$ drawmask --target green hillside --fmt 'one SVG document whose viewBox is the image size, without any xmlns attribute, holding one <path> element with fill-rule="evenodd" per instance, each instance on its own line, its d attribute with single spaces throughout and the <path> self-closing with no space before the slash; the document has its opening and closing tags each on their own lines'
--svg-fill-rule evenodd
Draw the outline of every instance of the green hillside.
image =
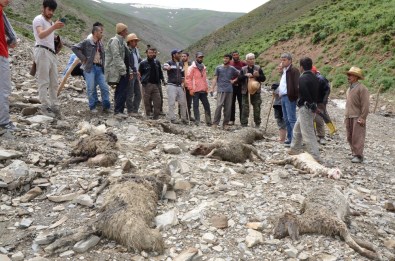
<svg viewBox="0 0 395 261">
<path fill-rule="evenodd" d="M 91 26 L 94 22 L 99 21 L 103 23 L 105 27 L 105 38 L 111 38 L 115 33 L 114 29 L 116 23 L 122 22 L 128 25 L 129 31 L 137 34 L 142 41 L 139 46 L 144 51 L 146 43 L 156 46 L 162 53 L 167 55 L 169 51 L 174 48 L 184 48 L 208 34 L 241 16 L 243 13 L 225 13 L 206 10 L 186 9 L 137 8 L 129 5 L 131 4 L 113 4 L 105 2 L 100 3 L 90 0 L 63 0 L 58 2 L 58 7 L 55 14 L 55 19 L 62 17 L 66 17 L 67 21 L 66 27 L 58 32 L 66 40 L 66 44 L 71 44 L 79 41 L 90 33 Z M 34 17 L 41 12 L 42 0 L 14 0 L 6 10 L 7 14 L 12 21 L 17 32 L 33 40 L 31 24 Z"/>
<path fill-rule="evenodd" d="M 362 1 L 340 0 L 317 0 L 313 1 L 301 0 L 273 0 L 253 11 L 190 46 L 191 51 L 204 50 L 207 54 L 205 61 L 212 73 L 215 66 L 222 62 L 222 55 L 236 49 L 243 55 L 250 52 L 260 55 L 258 60 L 269 76 L 269 82 L 279 80 L 271 73 L 279 62 L 279 56 L 284 50 L 295 54 L 295 63 L 303 56 L 311 56 L 320 70 L 332 81 L 333 87 L 337 88 L 346 84 L 346 79 L 342 73 L 352 65 L 359 66 L 364 69 L 366 76 L 365 82 L 370 89 L 376 89 L 380 86 L 386 91 L 395 89 L 395 61 L 394 57 L 395 49 L 395 0 L 366 0 Z"/>
</svg>

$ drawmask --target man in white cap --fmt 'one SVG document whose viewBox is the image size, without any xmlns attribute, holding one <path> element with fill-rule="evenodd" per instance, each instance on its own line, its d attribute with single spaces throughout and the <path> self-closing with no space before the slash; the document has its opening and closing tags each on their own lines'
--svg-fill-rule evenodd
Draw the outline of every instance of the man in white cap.
<svg viewBox="0 0 395 261">
<path fill-rule="evenodd" d="M 366 119 L 368 115 L 369 111 L 369 93 L 367 88 L 363 84 L 359 82 L 359 79 L 363 80 L 364 78 L 363 74 L 361 69 L 357 67 L 351 67 L 349 71 L 346 72 L 350 86 L 347 91 L 346 95 L 347 99 L 346 98 L 345 120 L 347 135 L 347 140 L 350 145 L 353 157 L 351 162 L 356 163 L 363 163 L 363 154 L 366 132 Z"/>
<path fill-rule="evenodd" d="M 124 112 L 127 95 L 127 87 L 128 89 L 130 71 L 129 64 L 129 51 L 125 43 L 125 39 L 128 34 L 128 29 L 126 25 L 122 23 L 118 23 L 116 26 L 116 35 L 110 39 L 106 47 L 105 66 L 105 74 L 107 81 L 110 85 L 116 85 L 116 88 L 114 96 L 114 113 L 117 117 L 121 118 L 125 118 L 128 116 Z"/>
</svg>

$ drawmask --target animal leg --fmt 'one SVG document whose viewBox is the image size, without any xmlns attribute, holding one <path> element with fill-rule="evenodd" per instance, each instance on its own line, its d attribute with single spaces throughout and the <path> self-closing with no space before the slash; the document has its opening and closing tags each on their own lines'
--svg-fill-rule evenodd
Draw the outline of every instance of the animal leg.
<svg viewBox="0 0 395 261">
<path fill-rule="evenodd" d="M 206 157 L 211 158 L 217 159 L 220 160 L 222 159 L 218 156 L 214 156 L 214 155 L 217 151 L 219 149 L 214 148 L 216 149 L 213 149 L 210 153 L 206 155 Z"/>
<path fill-rule="evenodd" d="M 372 251 L 375 252 L 377 252 L 377 247 L 371 243 L 358 238 L 356 238 L 354 237 L 355 242 L 362 247 Z"/>
<path fill-rule="evenodd" d="M 362 247 L 353 239 L 347 228 L 345 224 L 343 224 L 342 230 L 343 230 L 341 234 L 344 240 L 350 247 L 363 256 L 368 258 L 372 260 L 382 260 L 379 254 L 378 253 Z"/>
<path fill-rule="evenodd" d="M 260 160 L 264 161 L 266 160 L 262 158 L 259 154 L 257 150 L 254 146 L 247 144 L 243 144 L 242 146 L 244 147 L 244 151 L 250 151 L 250 160 L 252 155 L 252 154 L 259 158 Z"/>
</svg>

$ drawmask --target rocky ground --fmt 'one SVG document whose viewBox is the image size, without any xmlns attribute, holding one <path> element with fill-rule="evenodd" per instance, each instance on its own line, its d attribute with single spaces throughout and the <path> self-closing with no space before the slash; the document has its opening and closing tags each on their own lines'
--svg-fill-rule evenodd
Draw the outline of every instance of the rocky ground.
<svg viewBox="0 0 395 261">
<path fill-rule="evenodd" d="M 395 253 L 395 191 L 394 159 L 395 151 L 395 117 L 390 117 L 392 106 L 380 104 L 378 113 L 369 115 L 365 159 L 364 164 L 352 164 L 342 121 L 344 100 L 333 100 L 329 105 L 329 113 L 339 130 L 335 136 L 327 137 L 328 143 L 320 148 L 326 164 L 340 168 L 343 174 L 339 180 L 305 174 L 291 165 L 282 166 L 271 163 L 272 159 L 282 159 L 286 157 L 286 148 L 277 142 L 276 125 L 272 114 L 263 140 L 253 143 L 264 160 L 256 159 L 237 164 L 203 157 L 191 156 L 190 151 L 200 142 L 210 142 L 224 140 L 239 129 L 238 123 L 228 131 L 210 128 L 203 125 L 175 125 L 183 134 L 167 133 L 155 122 L 133 117 L 122 120 L 115 119 L 111 114 L 90 115 L 87 105 L 83 80 L 71 78 L 60 98 L 65 119 L 57 120 L 36 115 L 37 88 L 35 79 L 28 74 L 30 63 L 29 48 L 32 44 L 22 40 L 20 47 L 12 53 L 12 77 L 14 85 L 11 100 L 11 119 L 21 130 L 12 136 L 4 134 L 0 139 L 0 260 L 43 260 L 266 260 L 366 260 L 339 238 L 314 234 L 301 236 L 298 241 L 292 241 L 289 237 L 279 240 L 273 238 L 272 231 L 278 216 L 286 210 L 298 214 L 302 202 L 309 189 L 324 183 L 329 183 L 339 188 L 348 198 L 352 209 L 361 215 L 351 217 L 351 233 L 378 246 L 384 260 L 388 260 L 388 252 Z M 108 188 L 98 194 L 98 184 L 108 177 L 117 177 L 131 173 L 142 176 L 167 170 L 172 174 L 172 187 L 159 202 L 157 217 L 153 226 L 160 228 L 166 247 L 164 254 L 128 251 L 125 247 L 105 238 L 93 237 L 77 246 L 62 249 L 59 253 L 50 255 L 45 249 L 51 241 L 45 236 L 67 231 L 83 227 L 96 217 L 105 199 Z M 85 163 L 66 165 L 62 164 L 69 159 L 72 145 L 82 134 L 78 133 L 84 121 L 92 125 L 106 128 L 118 136 L 118 160 L 113 167 L 90 167 Z M 262 117 L 264 129 L 271 99 L 270 92 L 263 91 Z M 68 55 L 60 55 L 60 71 L 64 68 Z M 11 187 L 16 178 L 26 181 L 22 185 Z M 211 107 L 215 104 L 214 98 L 210 98 Z"/>
</svg>

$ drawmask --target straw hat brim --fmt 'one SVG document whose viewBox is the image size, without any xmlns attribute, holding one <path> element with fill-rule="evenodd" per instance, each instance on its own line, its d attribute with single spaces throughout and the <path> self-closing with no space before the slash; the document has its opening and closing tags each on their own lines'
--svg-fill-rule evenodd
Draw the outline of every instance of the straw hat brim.
<svg viewBox="0 0 395 261">
<path fill-rule="evenodd" d="M 349 71 L 345 72 L 346 75 L 352 75 L 356 76 L 362 80 L 364 79 L 364 75 L 363 77 L 362 75 L 355 72 Z"/>
<path fill-rule="evenodd" d="M 255 94 L 260 88 L 260 83 L 254 79 L 250 79 L 248 82 L 248 93 L 253 94 Z"/>
</svg>

